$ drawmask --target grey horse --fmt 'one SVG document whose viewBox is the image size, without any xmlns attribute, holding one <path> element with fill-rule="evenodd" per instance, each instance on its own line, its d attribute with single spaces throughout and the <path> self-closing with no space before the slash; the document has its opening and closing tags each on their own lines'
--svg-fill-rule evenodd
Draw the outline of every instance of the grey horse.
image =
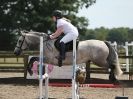
<svg viewBox="0 0 133 99">
<path fill-rule="evenodd" d="M 106 68 L 110 70 L 109 79 L 110 81 L 115 82 L 117 81 L 117 76 L 119 76 L 123 73 L 121 69 L 119 64 L 118 55 L 114 48 L 110 45 L 110 43 L 98 40 L 86 40 L 84 41 L 80 41 L 78 46 L 77 53 L 77 64 L 86 63 L 86 71 L 88 71 L 87 68 L 89 63 L 92 62 L 96 65 L 100 67 Z M 32 31 L 27 33 L 25 32 L 21 32 L 22 35 L 19 38 L 14 51 L 14 54 L 19 55 L 20 55 L 22 51 L 27 49 L 28 48 L 34 47 L 39 48 L 40 42 L 40 32 L 34 32 Z M 44 48 L 45 62 L 50 64 L 57 65 L 58 65 L 58 59 L 55 57 L 57 57 L 59 53 L 58 51 L 54 45 L 56 39 L 52 40 L 49 40 L 48 38 L 48 34 L 44 33 L 43 32 L 44 42 Z M 72 65 L 72 52 L 70 51 L 71 52 L 66 52 L 66 57 L 64 61 L 63 60 L 63 65 L 68 66 L 68 65 Z"/>
</svg>

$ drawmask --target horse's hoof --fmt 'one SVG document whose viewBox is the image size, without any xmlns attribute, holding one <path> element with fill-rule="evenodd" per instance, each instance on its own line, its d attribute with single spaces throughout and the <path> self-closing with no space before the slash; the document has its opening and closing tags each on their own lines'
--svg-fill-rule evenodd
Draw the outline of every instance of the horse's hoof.
<svg viewBox="0 0 133 99">
<path fill-rule="evenodd" d="M 33 75 L 33 71 L 32 70 L 28 70 L 29 75 L 32 76 Z"/>
<path fill-rule="evenodd" d="M 119 80 L 117 80 L 112 83 L 115 85 L 119 85 L 120 84 Z"/>
<path fill-rule="evenodd" d="M 112 78 L 108 80 L 112 81 L 110 82 L 116 85 L 120 83 L 119 80 L 116 79 L 116 78 Z"/>
<path fill-rule="evenodd" d="M 109 80 L 111 83 L 115 85 L 119 84 L 119 81 L 117 80 Z"/>
</svg>

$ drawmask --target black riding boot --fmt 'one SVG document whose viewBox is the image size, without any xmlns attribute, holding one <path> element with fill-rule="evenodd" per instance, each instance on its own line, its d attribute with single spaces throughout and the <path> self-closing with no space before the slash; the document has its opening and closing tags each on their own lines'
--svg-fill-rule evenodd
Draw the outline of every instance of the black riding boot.
<svg viewBox="0 0 133 99">
<path fill-rule="evenodd" d="M 58 60 L 58 64 L 60 68 L 62 65 L 62 60 L 65 60 L 65 44 L 66 43 L 62 42 L 60 44 L 60 52 Z"/>
</svg>

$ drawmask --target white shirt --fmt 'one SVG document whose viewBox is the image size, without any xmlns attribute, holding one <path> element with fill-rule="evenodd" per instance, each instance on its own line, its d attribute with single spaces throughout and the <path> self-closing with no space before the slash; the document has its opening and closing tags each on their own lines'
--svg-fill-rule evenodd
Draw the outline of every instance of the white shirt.
<svg viewBox="0 0 133 99">
<path fill-rule="evenodd" d="M 80 35 L 79 34 L 77 28 L 74 26 L 69 22 L 63 19 L 57 19 L 57 28 L 61 26 L 63 27 L 63 31 L 65 35 L 66 34 L 70 33 L 76 36 Z"/>
</svg>

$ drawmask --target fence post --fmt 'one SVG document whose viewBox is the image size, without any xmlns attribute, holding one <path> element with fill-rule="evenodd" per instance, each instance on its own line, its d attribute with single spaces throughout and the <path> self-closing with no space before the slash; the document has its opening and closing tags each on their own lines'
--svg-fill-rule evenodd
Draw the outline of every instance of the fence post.
<svg viewBox="0 0 133 99">
<path fill-rule="evenodd" d="M 28 55 L 24 55 L 23 59 L 24 58 L 23 60 L 24 62 L 24 79 L 26 79 L 27 73 L 28 60 Z"/>
<path fill-rule="evenodd" d="M 126 72 L 129 72 L 129 60 L 130 59 L 126 58 Z M 125 44 L 126 56 L 129 56 L 128 51 L 129 53 L 128 48 L 128 42 L 125 42 Z"/>
<path fill-rule="evenodd" d="M 86 61 L 86 78 L 85 82 L 88 83 L 90 79 L 91 70 L 89 69 L 91 69 L 90 66 L 91 65 L 89 60 L 87 63 Z"/>
</svg>

